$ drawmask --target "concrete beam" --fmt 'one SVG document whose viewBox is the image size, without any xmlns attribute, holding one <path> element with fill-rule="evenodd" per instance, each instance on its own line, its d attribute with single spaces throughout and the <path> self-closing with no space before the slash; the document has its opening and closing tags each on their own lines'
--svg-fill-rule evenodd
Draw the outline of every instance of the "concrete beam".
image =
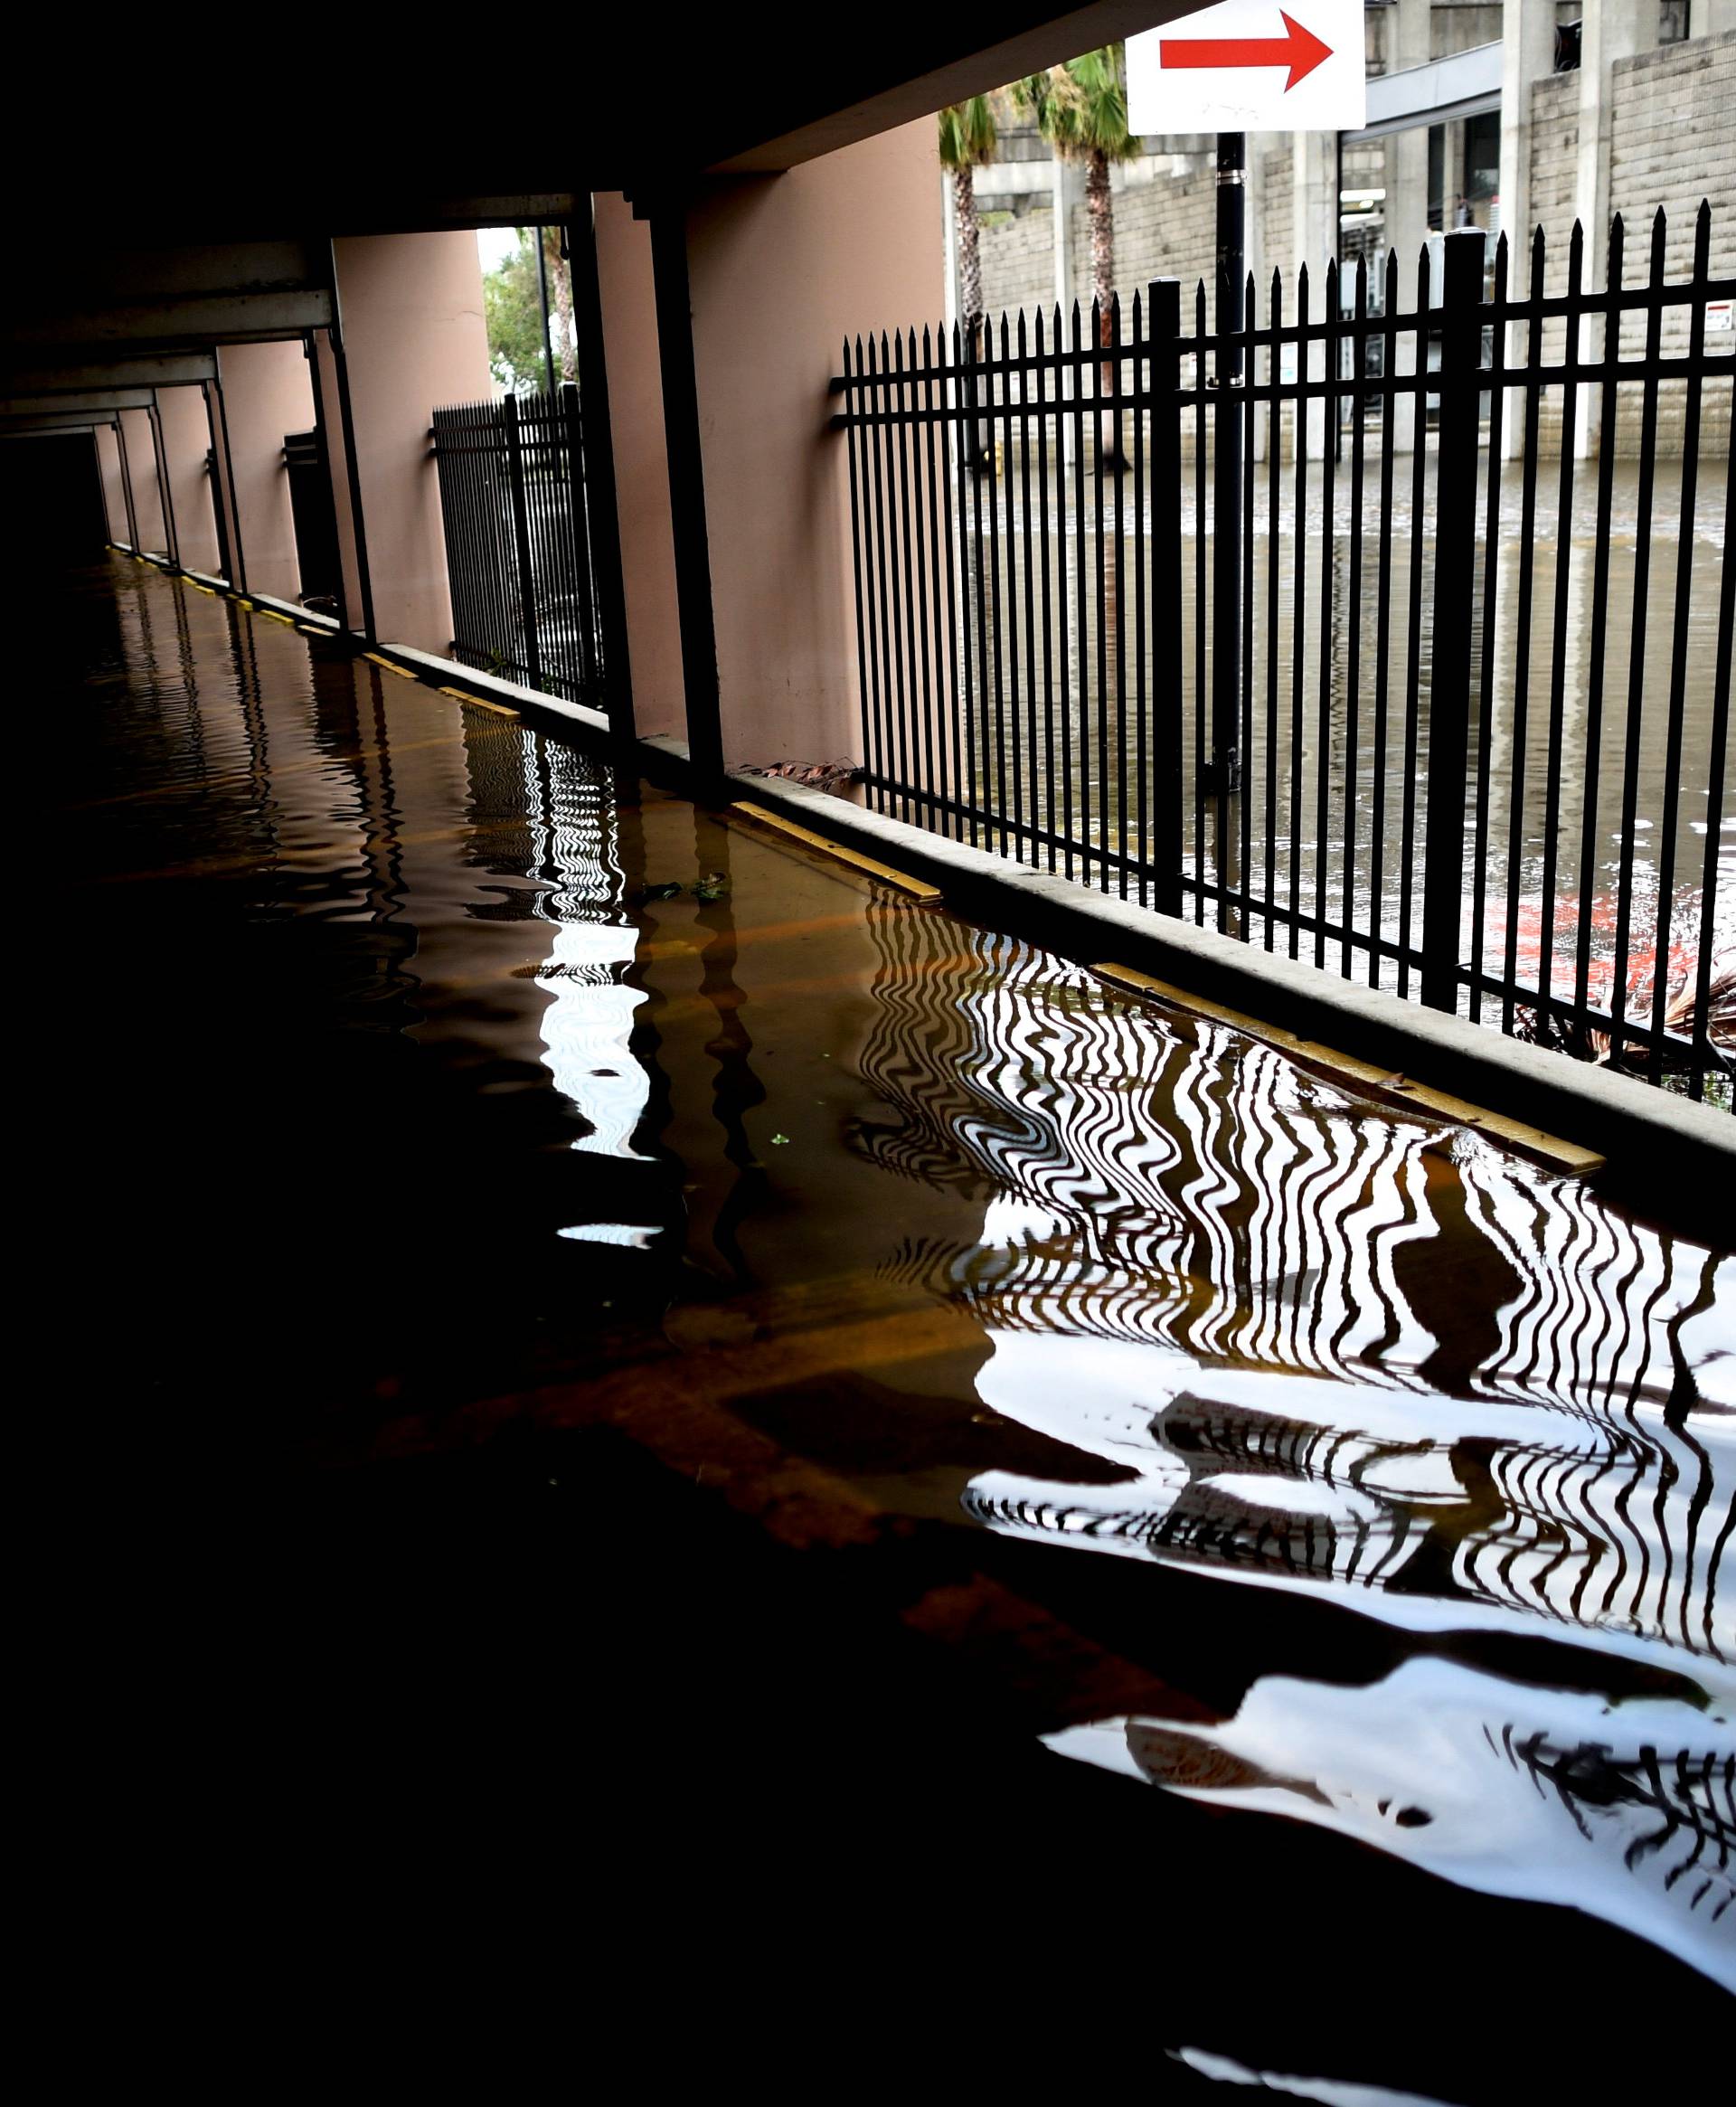
<svg viewBox="0 0 1736 2107">
<path fill-rule="evenodd" d="M 21 394 L 0 397 L 0 417 L 26 416 L 79 411 L 100 413 L 126 409 L 152 407 L 156 392 L 148 387 L 95 391 L 75 394 Z"/>
<path fill-rule="evenodd" d="M 105 414 L 88 411 L 49 412 L 5 418 L 0 429 L 9 435 L 33 431 L 96 429 L 99 425 L 113 423 L 118 412 Z"/>
<path fill-rule="evenodd" d="M 106 248 L 73 260 L 57 254 L 32 281 L 28 304 L 11 318 L 8 332 L 14 345 L 33 347 L 81 345 L 104 350 L 127 344 L 174 352 L 244 335 L 288 335 L 331 325 L 334 314 L 329 243 L 298 240 L 219 242 L 200 245 Z"/>
<path fill-rule="evenodd" d="M 4 383 L 14 394 L 85 393 L 117 388 L 144 388 L 200 383 L 216 379 L 216 360 L 212 350 L 194 350 L 91 360 L 73 348 L 63 362 L 43 360 L 32 365 L 7 367 Z"/>
<path fill-rule="evenodd" d="M 74 342 L 106 348 L 127 344 L 156 348 L 292 337 L 335 324 L 335 303 L 329 287 L 311 286 L 290 290 L 174 296 L 126 305 L 97 305 L 75 311 L 39 309 L 17 317 L 11 327 L 14 343 L 34 348 Z"/>
</svg>

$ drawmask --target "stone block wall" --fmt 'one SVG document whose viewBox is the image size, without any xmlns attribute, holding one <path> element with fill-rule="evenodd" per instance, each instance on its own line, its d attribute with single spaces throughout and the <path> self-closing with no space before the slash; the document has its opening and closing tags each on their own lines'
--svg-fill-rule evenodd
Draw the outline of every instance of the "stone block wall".
<svg viewBox="0 0 1736 2107">
<path fill-rule="evenodd" d="M 1626 283 L 1642 282 L 1649 268 L 1653 217 L 1660 205 L 1666 214 L 1665 280 L 1686 279 L 1692 272 L 1696 213 L 1703 198 L 1712 203 L 1710 276 L 1736 277 L 1736 31 L 1661 47 L 1617 63 L 1614 73 L 1610 189 L 1612 210 L 1624 215 Z M 1731 389 L 1722 383 L 1702 391 L 1701 452 L 1726 454 L 1730 444 Z M 1682 444 L 1686 383 L 1667 381 L 1659 387 L 1658 443 L 1665 459 Z M 1665 315 L 1661 346 L 1665 355 L 1688 349 L 1689 311 L 1684 307 Z M 1623 409 L 1617 451 L 1626 458 L 1637 451 L 1638 413 Z M 1623 318 L 1623 355 L 1637 355 L 1644 346 L 1644 317 Z M 1719 334 L 1708 338 L 1708 349 L 1729 351 L 1736 339 Z"/>
</svg>

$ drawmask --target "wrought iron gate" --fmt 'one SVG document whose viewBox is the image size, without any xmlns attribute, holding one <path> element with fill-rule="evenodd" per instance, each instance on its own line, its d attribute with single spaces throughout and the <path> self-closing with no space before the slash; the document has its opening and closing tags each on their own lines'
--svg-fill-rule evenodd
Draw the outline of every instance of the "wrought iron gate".
<svg viewBox="0 0 1736 2107">
<path fill-rule="evenodd" d="M 461 662 L 568 700 L 599 705 L 604 680 L 596 579 L 585 493 L 583 433 L 578 390 L 569 383 L 554 396 L 534 394 L 435 410 L 432 438 L 439 475 L 455 632 L 451 654 Z"/>
</svg>

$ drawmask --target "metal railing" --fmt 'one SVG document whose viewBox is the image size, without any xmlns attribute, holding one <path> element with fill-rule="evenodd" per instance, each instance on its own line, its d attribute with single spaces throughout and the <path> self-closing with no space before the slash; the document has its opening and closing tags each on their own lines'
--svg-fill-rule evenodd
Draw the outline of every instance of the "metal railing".
<svg viewBox="0 0 1736 2107">
<path fill-rule="evenodd" d="M 603 672 L 595 572 L 585 492 L 583 431 L 577 388 L 566 383 L 555 397 L 538 394 L 435 410 L 431 436 L 439 476 L 454 628 L 452 654 L 458 660 L 570 701 L 597 704 L 601 696 Z"/>
<path fill-rule="evenodd" d="M 1130 307 L 1002 320 L 973 351 L 957 328 L 846 345 L 835 427 L 846 432 L 867 798 L 881 809 L 1360 979 L 1729 1101 L 1730 1053 L 1714 955 L 1735 937 L 1731 874 L 1720 898 L 1732 622 L 1730 485 L 1702 507 L 1702 433 L 1726 420 L 1736 355 L 1707 347 L 1709 317 L 1726 317 L 1736 278 L 1711 276 L 1711 213 L 1701 207 L 1688 280 L 1666 284 L 1665 215 L 1657 214 L 1645 282 L 1625 282 L 1622 223 L 1612 226 L 1605 288 L 1588 291 L 1576 227 L 1560 293 L 1547 293 L 1541 229 L 1523 295 L 1510 291 L 1505 237 L 1489 272 L 1483 235 L 1454 232 L 1419 260 L 1414 307 L 1402 312 L 1396 256 L 1379 284 L 1327 265 L 1320 307 L 1299 270 L 1292 319 L 1276 272 L 1263 326 L 1250 277 L 1240 329 L 1210 331 L 1203 283 L 1185 333 L 1180 284 L 1159 280 Z M 1538 504 L 1545 416 L 1559 450 L 1553 503 Z M 1578 458 L 1588 409 L 1599 435 L 1595 463 Z M 1664 458 L 1659 405 L 1681 438 Z M 1510 418 L 1518 458 L 1503 470 Z"/>
</svg>

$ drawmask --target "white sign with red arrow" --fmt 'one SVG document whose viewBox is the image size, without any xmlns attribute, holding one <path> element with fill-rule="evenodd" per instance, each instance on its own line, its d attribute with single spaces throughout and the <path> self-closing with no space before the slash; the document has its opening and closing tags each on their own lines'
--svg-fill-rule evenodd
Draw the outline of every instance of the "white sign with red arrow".
<svg viewBox="0 0 1736 2107">
<path fill-rule="evenodd" d="M 1360 129 L 1366 121 L 1363 0 L 1290 0 L 1288 11 L 1273 0 L 1224 0 L 1127 39 L 1129 129 L 1142 136 L 1228 130 L 1267 132 Z"/>
</svg>

